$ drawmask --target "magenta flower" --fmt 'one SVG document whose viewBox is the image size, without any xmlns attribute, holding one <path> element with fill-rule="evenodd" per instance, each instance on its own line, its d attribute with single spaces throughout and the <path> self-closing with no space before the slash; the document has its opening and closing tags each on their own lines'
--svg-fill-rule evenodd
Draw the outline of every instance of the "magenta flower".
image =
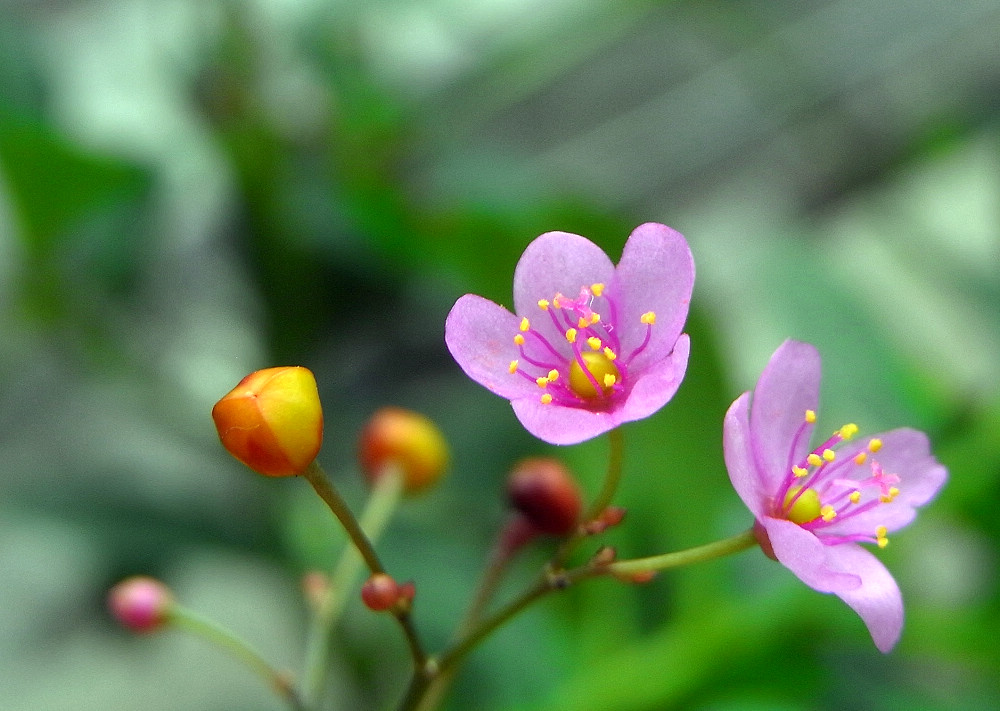
<svg viewBox="0 0 1000 711">
<path fill-rule="evenodd" d="M 724 425 L 724 458 L 735 489 L 756 518 L 755 532 L 765 552 L 788 568 L 807 585 L 821 592 L 836 594 L 860 615 L 880 651 L 887 652 L 897 643 L 903 625 L 903 605 L 898 585 L 881 562 L 858 543 L 872 543 L 885 548 L 888 534 L 906 526 L 916 515 L 915 508 L 931 500 L 946 480 L 946 469 L 930 454 L 927 436 L 916 430 L 900 429 L 850 442 L 859 429 L 853 424 L 844 425 L 817 448 L 809 448 L 817 408 L 821 366 L 818 351 L 809 344 L 788 340 L 779 347 L 764 370 L 752 395 L 745 393 L 728 409 Z"/>
<path fill-rule="evenodd" d="M 686 318 L 694 279 L 693 259 L 683 235 L 661 224 L 647 223 L 632 231 L 617 268 L 600 248 L 575 233 L 551 232 L 539 236 L 526 248 L 514 272 L 514 314 L 487 299 L 472 294 L 460 297 L 447 318 L 445 337 L 449 350 L 467 375 L 493 392 L 511 400 L 515 414 L 528 432 L 552 444 L 572 444 L 588 440 L 621 424 L 649 416 L 671 399 L 683 378 L 689 353 L 689 338 L 681 333 Z"/>
</svg>

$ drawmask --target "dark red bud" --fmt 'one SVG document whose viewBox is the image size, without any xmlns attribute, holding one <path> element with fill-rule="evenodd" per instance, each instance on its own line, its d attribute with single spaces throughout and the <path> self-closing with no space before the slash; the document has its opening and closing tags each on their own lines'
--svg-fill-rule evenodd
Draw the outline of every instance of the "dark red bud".
<svg viewBox="0 0 1000 711">
<path fill-rule="evenodd" d="M 400 598 L 400 587 L 392 577 L 383 573 L 375 573 L 362 585 L 361 596 L 364 603 L 369 609 L 378 612 L 389 610 L 396 605 Z"/>
<path fill-rule="evenodd" d="M 576 529 L 582 506 L 582 500 L 578 485 L 564 465 L 556 459 L 540 457 L 526 459 L 515 466 L 508 481 L 507 492 L 511 505 L 525 516 L 527 520 L 541 532 L 559 536 L 568 535 Z"/>
</svg>

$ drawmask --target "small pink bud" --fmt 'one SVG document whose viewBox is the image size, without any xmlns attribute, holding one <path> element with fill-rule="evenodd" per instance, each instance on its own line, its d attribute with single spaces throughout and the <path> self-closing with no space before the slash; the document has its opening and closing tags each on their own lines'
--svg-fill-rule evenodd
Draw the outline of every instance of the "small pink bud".
<svg viewBox="0 0 1000 711">
<path fill-rule="evenodd" d="M 363 585 L 361 591 L 362 602 L 370 609 L 377 612 L 389 610 L 399 602 L 401 595 L 401 588 L 392 577 L 383 573 L 375 573 Z"/>
<path fill-rule="evenodd" d="M 377 411 L 365 425 L 359 437 L 358 457 L 361 468 L 370 481 L 374 481 L 390 466 L 397 466 L 402 471 L 404 488 L 407 493 L 416 493 L 429 487 L 438 481 L 447 469 L 450 457 L 448 446 L 441 432 L 430 419 L 418 413 L 396 407 L 386 407 Z"/>
<path fill-rule="evenodd" d="M 523 514 L 527 520 L 541 532 L 559 536 L 568 535 L 576 529 L 582 506 L 582 499 L 578 485 L 566 467 L 557 459 L 545 457 L 527 458 L 517 464 L 508 479 L 507 492 L 511 505 Z"/>
<path fill-rule="evenodd" d="M 149 633 L 157 631 L 169 621 L 174 602 L 172 593 L 162 582 L 147 576 L 134 576 L 119 582 L 109 591 L 107 599 L 110 612 L 126 629 L 139 633 Z"/>
<path fill-rule="evenodd" d="M 619 525 L 625 517 L 626 511 L 623 507 L 611 506 L 604 509 L 598 517 L 585 525 L 585 532 L 590 535 L 594 535 L 602 533 L 611 527 Z"/>
</svg>

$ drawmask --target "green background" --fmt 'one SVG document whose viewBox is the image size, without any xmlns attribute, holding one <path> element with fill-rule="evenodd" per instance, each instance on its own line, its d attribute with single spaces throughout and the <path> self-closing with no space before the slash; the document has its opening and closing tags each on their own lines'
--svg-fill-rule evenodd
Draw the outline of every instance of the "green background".
<svg viewBox="0 0 1000 711">
<path fill-rule="evenodd" d="M 751 523 L 727 479 L 721 453 L 721 416 L 787 336 L 814 342 L 825 357 L 821 428 L 854 421 L 868 434 L 906 424 L 927 430 L 951 478 L 939 498 L 881 554 L 901 585 L 908 614 L 902 640 L 889 656 L 875 650 L 861 621 L 837 599 L 814 592 L 756 551 L 671 573 L 641 587 L 596 580 L 546 599 L 477 650 L 459 676 L 447 708 L 498 711 L 909 709 L 980 709 L 1000 706 L 998 554 L 1000 475 L 1000 6 L 994 1 L 641 2 L 637 0 L 63 0 L 0 4 L 0 706 L 8 711 L 267 710 L 283 708 L 251 673 L 196 639 L 173 633 L 136 639 L 119 629 L 104 611 L 104 591 L 126 574 L 149 573 L 165 580 L 184 603 L 233 627 L 281 667 L 300 668 L 306 615 L 298 582 L 305 570 L 330 567 L 343 538 L 302 481 L 257 478 L 221 450 L 208 413 L 215 401 L 251 370 L 278 364 L 305 364 L 317 375 L 327 421 L 322 461 L 354 507 L 363 506 L 364 490 L 352 460 L 358 428 L 378 406 L 398 404 L 433 416 L 453 445 L 453 470 L 438 488 L 402 507 L 380 547 L 392 572 L 417 584 L 416 624 L 433 649 L 445 643 L 502 521 L 504 474 L 521 455 L 555 453 L 595 492 L 607 457 L 604 440 L 556 451 L 524 433 L 506 403 L 463 377 L 443 346 L 443 321 L 454 300 L 468 291 L 510 304 L 510 277 L 523 246 L 544 230 L 584 233 L 617 258 L 631 228 L 652 219 L 686 234 L 697 262 L 690 371 L 675 401 L 649 419 L 626 427 L 625 523 L 606 537 L 626 557 L 663 552 L 734 534 Z M 406 647 L 391 620 L 368 613 L 355 598 L 335 635 L 329 709 L 390 709 L 406 683 Z M 531 579 L 548 552 L 545 546 L 520 558 L 504 596 Z"/>
</svg>

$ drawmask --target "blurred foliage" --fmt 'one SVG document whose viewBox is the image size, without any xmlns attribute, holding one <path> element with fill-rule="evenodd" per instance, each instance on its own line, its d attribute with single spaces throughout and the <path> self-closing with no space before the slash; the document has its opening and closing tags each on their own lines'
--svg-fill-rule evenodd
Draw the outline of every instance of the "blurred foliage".
<svg viewBox="0 0 1000 711">
<path fill-rule="evenodd" d="M 689 236 L 698 268 L 690 372 L 676 399 L 658 415 L 627 428 L 626 523 L 607 536 L 625 557 L 694 545 L 739 531 L 750 522 L 727 480 L 721 456 L 721 416 L 786 336 L 816 342 L 824 356 L 823 424 L 858 421 L 865 432 L 911 424 L 927 430 L 952 479 L 937 501 L 883 553 L 907 600 L 907 627 L 896 651 L 880 656 L 859 620 L 838 600 L 814 593 L 757 552 L 676 572 L 639 587 L 595 580 L 543 601 L 488 641 L 463 667 L 446 708 L 516 710 L 982 709 L 998 702 L 1000 431 L 1000 162 L 996 4 L 854 0 L 757 3 L 451 0 L 67 0 L 0 4 L 0 453 L 5 464 L 0 501 L 0 677 L 4 709 L 281 709 L 239 665 L 181 634 L 131 640 L 102 611 L 106 587 L 137 571 L 164 578 L 184 602 L 238 630 L 283 668 L 299 669 L 306 614 L 296 581 L 305 570 L 329 567 L 344 538 L 303 483 L 253 478 L 219 448 L 208 414 L 213 403 L 251 369 L 286 363 L 309 365 L 319 380 L 328 424 L 322 460 L 357 508 L 366 495 L 353 463 L 354 436 L 369 413 L 390 402 L 428 413 L 454 446 L 454 472 L 439 489 L 405 504 L 381 547 L 394 574 L 418 582 L 417 625 L 435 649 L 447 641 L 503 517 L 502 477 L 518 457 L 547 450 L 565 458 L 594 493 L 606 462 L 604 441 L 553 451 L 524 434 L 505 403 L 463 378 L 443 347 L 443 321 L 453 301 L 469 291 L 509 304 L 511 273 L 525 244 L 553 228 L 587 235 L 616 258 L 631 228 L 647 219 L 667 222 Z M 329 690 L 335 709 L 390 708 L 406 682 L 407 654 L 397 630 L 353 601 L 336 636 Z M 515 564 L 508 596 L 545 561 L 545 546 Z"/>
</svg>

